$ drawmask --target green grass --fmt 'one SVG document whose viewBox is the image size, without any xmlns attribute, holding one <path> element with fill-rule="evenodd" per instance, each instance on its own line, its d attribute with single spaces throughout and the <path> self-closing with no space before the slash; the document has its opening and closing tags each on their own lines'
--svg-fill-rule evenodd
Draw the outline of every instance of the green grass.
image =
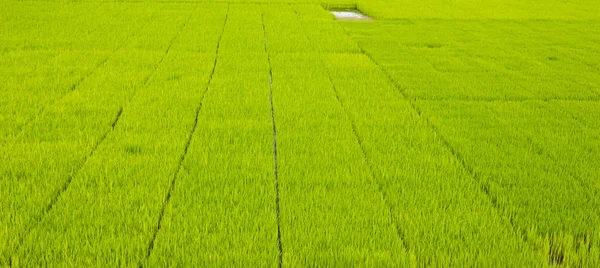
<svg viewBox="0 0 600 268">
<path fill-rule="evenodd" d="M 600 105 L 600 5 L 595 1 L 478 1 L 348 0 L 154 1 L 27 2 L 8 0 L 0 3 L 0 267 L 295 267 L 318 266 L 345 267 L 596 267 L 600 266 Z M 336 21 L 326 8 L 355 7 L 373 17 L 374 21 Z"/>
</svg>

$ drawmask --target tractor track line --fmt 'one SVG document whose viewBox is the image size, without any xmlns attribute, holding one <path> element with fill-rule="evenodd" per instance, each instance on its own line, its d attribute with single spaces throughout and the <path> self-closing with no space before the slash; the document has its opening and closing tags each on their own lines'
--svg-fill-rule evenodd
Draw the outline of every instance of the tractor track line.
<svg viewBox="0 0 600 268">
<path fill-rule="evenodd" d="M 263 42 L 264 46 L 264 50 L 266 54 L 269 67 L 270 91 L 270 106 L 271 116 L 273 128 L 273 162 L 274 166 L 275 188 L 275 197 L 276 213 L 277 229 L 278 253 L 278 267 L 281 268 L 283 265 L 283 248 L 281 238 L 281 224 L 280 213 L 279 180 L 278 174 L 277 155 L 277 135 L 275 118 L 273 96 L 273 76 L 270 55 L 268 51 L 267 46 L 266 27 L 264 21 L 264 15 L 261 9 L 261 18 L 262 22 L 264 39 Z"/>
<path fill-rule="evenodd" d="M 218 60 L 221 40 L 225 31 L 225 27 L 227 23 L 229 15 L 229 9 L 230 5 L 228 3 L 228 6 L 223 25 L 221 34 L 218 40 L 215 57 L 212 70 L 198 106 L 196 110 L 194 123 L 193 124 L 192 129 L 187 139 L 184 151 L 179 160 L 177 167 L 170 184 L 160 212 L 156 228 L 148 245 L 146 252 L 146 259 L 148 259 L 152 253 L 155 246 L 155 242 L 158 234 L 162 227 L 162 223 L 167 205 L 170 203 L 173 190 L 175 187 L 177 179 L 190 146 L 195 132 L 197 128 L 199 116 L 202 108 L 204 99 L 209 91 L 212 80 L 214 76 Z M 144 262 L 142 261 L 139 265 L 140 268 L 144 267 Z"/>
</svg>

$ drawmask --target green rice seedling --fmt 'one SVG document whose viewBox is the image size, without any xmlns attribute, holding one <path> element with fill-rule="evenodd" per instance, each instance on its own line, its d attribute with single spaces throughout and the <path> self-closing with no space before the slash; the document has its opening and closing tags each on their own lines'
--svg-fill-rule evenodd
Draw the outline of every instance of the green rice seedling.
<svg viewBox="0 0 600 268">
<path fill-rule="evenodd" d="M 19 22 L 19 25 L 10 25 L 8 29 L 11 38 L 5 41 L 3 47 L 8 50 L 2 58 L 0 65 L 0 79 L 3 89 L 0 95 L 1 124 L 6 127 L 0 133 L 0 142 L 9 142 L 17 136 L 47 107 L 78 87 L 82 82 L 100 68 L 115 51 L 124 44 L 131 35 L 135 34 L 134 29 L 142 27 L 149 19 L 151 12 L 137 12 L 128 10 L 127 7 L 107 7 L 103 5 L 99 7 L 92 4 L 89 8 L 96 9 L 104 15 L 89 19 L 90 14 L 82 6 L 76 5 L 65 9 L 41 12 L 35 11 L 26 19 L 9 17 L 7 23 Z M 31 28 L 27 26 L 36 20 L 44 21 L 51 20 L 55 16 L 63 16 L 61 25 L 46 22 L 43 27 Z M 127 20 L 116 20 L 116 17 L 126 15 Z M 96 23 L 104 24 L 104 27 L 96 27 Z M 69 14 L 77 14 L 80 16 L 66 16 Z M 48 5 L 57 8 L 53 4 Z"/>
<path fill-rule="evenodd" d="M 12 140 L 33 120 L 40 111 L 71 90 L 73 86 L 95 69 L 109 53 L 101 52 L 65 52 L 42 50 L 34 51 L 11 51 L 3 55 L 0 65 L 1 80 L 3 90 L 0 94 L 0 123 L 3 127 L 0 133 L 0 143 Z"/>
<path fill-rule="evenodd" d="M 83 37 L 92 34 L 94 34 L 92 28 L 94 24 L 85 17 L 90 14 L 80 7 L 70 6 L 66 7 L 64 3 L 38 3 L 12 2 L 2 1 L 0 15 L 3 19 L 2 28 L 3 32 L 2 39 L 2 47 L 0 51 L 22 50 L 34 50 L 45 49 L 54 50 L 58 48 L 69 48 L 70 44 L 77 43 L 76 37 Z M 101 4 L 95 3 L 85 4 L 86 8 L 99 9 L 103 11 L 108 11 L 105 18 L 109 18 L 116 13 L 108 10 L 104 10 Z M 65 23 L 62 26 L 54 23 L 48 23 L 54 20 L 59 20 Z"/>
<path fill-rule="evenodd" d="M 570 34 L 549 36 L 543 32 L 535 31 L 536 23 L 486 22 L 418 21 L 413 23 L 398 22 L 390 23 L 343 23 L 347 30 L 374 59 L 385 69 L 408 96 L 412 98 L 432 100 L 442 99 L 463 100 L 541 100 L 559 99 L 590 100 L 598 99 L 597 83 L 593 82 L 600 78 L 592 65 L 582 62 L 568 47 L 587 47 L 592 45 L 594 23 L 590 25 L 583 22 L 567 22 L 542 23 L 550 32 L 579 25 L 580 36 L 573 40 Z M 578 39 L 587 40 L 579 45 Z M 389 44 L 394 50 L 386 49 Z M 587 56 L 593 56 L 592 51 Z"/>
<path fill-rule="evenodd" d="M 273 167 L 273 140 L 269 104 L 269 75 L 267 58 L 263 51 L 254 53 L 246 52 L 242 54 L 226 51 L 221 48 L 214 75 L 202 104 L 197 127 L 177 179 L 171 201 L 166 211 L 164 223 L 156 238 L 155 247 L 148 261 L 148 266 L 218 266 L 277 266 L 278 254 L 275 181 Z M 236 72 L 235 78 L 229 75 Z"/>
<path fill-rule="evenodd" d="M 324 9 L 327 7 L 325 4 L 325 8 L 323 6 L 307 4 L 300 4 L 291 6 L 300 19 L 308 20 L 309 19 L 314 19 L 331 20 L 335 17 Z"/>
<path fill-rule="evenodd" d="M 424 116 L 428 118 L 462 158 L 504 214 L 509 215 L 514 226 L 523 232 L 533 229 L 537 236 L 529 239 L 532 244 L 543 244 L 551 262 L 570 263 L 570 259 L 564 260 L 564 256 L 575 255 L 583 258 L 588 249 L 577 250 L 575 245 L 579 244 L 579 238 L 589 241 L 598 230 L 597 204 L 599 199 L 590 193 L 587 183 L 582 184 L 580 180 L 561 166 L 560 162 L 569 160 L 551 157 L 552 150 L 545 149 L 535 142 L 544 140 L 546 131 L 557 133 L 563 132 L 561 125 L 553 125 L 549 130 L 544 127 L 545 122 L 535 115 L 535 110 L 521 109 L 526 103 L 425 101 L 417 104 Z M 552 145 L 552 141 L 545 141 L 544 146 Z M 464 131 L 465 126 L 471 126 L 468 131 Z M 561 115 L 555 114 L 548 119 Z M 572 127 L 566 121 L 564 125 Z M 539 240 L 548 237 L 544 242 Z"/>
<path fill-rule="evenodd" d="M 600 267 L 600 187 L 598 181 L 600 73 L 599 5 L 593 0 L 504 1 L 378 0 L 201 0 L 184 3 L 175 1 L 25 2 L 9 0 L 0 3 L 0 267 L 37 267 L 288 266 L 302 266 L 583 267 Z M 355 8 L 377 19 L 372 21 L 336 21 L 329 10 L 338 7 Z"/>
<path fill-rule="evenodd" d="M 557 0 L 550 0 L 542 3 L 538 1 L 530 0 L 516 2 L 512 2 L 500 0 L 494 0 L 483 2 L 473 0 L 469 0 L 457 2 L 449 2 L 441 0 L 412 1 L 408 0 L 391 1 L 378 0 L 359 0 L 357 3 L 360 9 L 379 19 L 393 20 L 402 19 L 433 19 L 458 20 L 462 19 L 477 20 L 487 19 L 494 20 L 581 20 L 599 19 L 600 9 L 595 2 L 591 1 L 582 0 L 574 2 L 564 2 Z"/>
<path fill-rule="evenodd" d="M 438 65 L 437 70 L 439 72 L 446 72 L 455 73 L 453 72 L 467 73 L 477 71 L 476 69 L 472 69 L 472 64 L 468 64 L 456 65 L 457 61 L 456 60 L 452 61 L 441 62 L 446 64 L 444 65 Z M 526 230 L 528 226 L 518 226 L 514 227 L 508 224 L 508 232 L 511 233 L 512 232 L 513 239 L 517 238 L 516 244 L 520 244 L 520 248 L 513 248 L 512 250 L 522 251 L 522 247 L 528 247 L 522 243 L 525 241 L 518 241 L 518 237 L 521 230 Z M 352 78 L 356 76 L 362 72 L 357 72 L 350 75 L 339 80 L 339 81 L 347 83 L 345 88 L 352 88 L 352 83 L 347 81 L 352 81 Z M 533 253 L 525 255 L 522 261 L 526 262 L 531 261 L 533 256 L 538 256 L 532 259 L 538 258 L 538 262 L 540 260 L 539 253 Z M 490 199 L 496 210 L 498 209 L 502 210 L 503 208 L 496 203 L 496 198 L 492 196 Z M 339 69 L 340 64 L 336 62 L 331 65 L 331 70 L 335 70 Z M 483 197 L 486 198 L 486 194 L 489 190 L 488 186 L 483 185 L 484 192 Z M 444 57 L 438 56 L 433 58 L 436 60 L 439 59 L 448 59 L 448 55 Z M 490 247 L 490 252 L 496 255 L 497 251 L 495 247 L 493 251 Z M 439 256 L 435 258 L 435 261 L 445 260 Z M 475 187 L 480 187 L 480 185 L 476 182 L 471 184 Z M 480 245 L 475 244 L 471 247 L 479 249 Z M 440 46 L 428 46 L 428 48 L 437 48 Z M 463 160 L 460 155 L 458 155 L 459 162 Z M 465 256 L 469 256 L 468 258 L 474 254 L 465 254 Z M 360 102 L 364 102 L 364 98 L 360 98 Z M 460 56 L 455 59 L 459 59 L 464 62 Z M 357 81 L 363 81 L 366 79 L 357 79 Z M 444 69 L 440 69 L 440 66 L 446 68 Z M 467 167 L 467 171 L 469 171 L 470 167 Z M 479 239 L 474 239 L 474 241 L 479 241 Z M 457 263 L 462 263 L 465 261 L 460 261 Z M 451 147 L 451 153 L 454 147 Z M 586 207 L 581 205 L 577 207 Z M 456 93 L 456 91 L 452 91 L 450 92 Z M 460 247 L 464 249 L 464 245 Z M 351 66 L 356 67 L 356 64 Z M 486 259 L 493 259 L 491 258 L 483 258 Z M 373 118 L 372 116 L 367 118 Z M 492 209 L 492 213 L 495 211 Z M 593 228 L 591 230 L 593 233 Z"/>
<path fill-rule="evenodd" d="M 387 266 L 406 265 L 409 260 L 382 196 L 373 180 L 349 121 L 336 99 L 332 86 L 319 64 L 318 56 L 310 54 L 272 54 L 273 74 L 273 97 L 277 127 L 278 161 L 279 178 L 281 187 L 281 227 L 283 250 L 283 265 L 296 266 L 327 265 L 348 265 Z"/>
<path fill-rule="evenodd" d="M 594 167 L 596 162 L 600 157 L 598 148 L 600 133 L 600 123 L 596 116 L 599 108 L 596 102 L 591 101 L 587 102 L 571 101 L 553 101 L 544 106 L 553 113 L 558 113 L 556 109 L 562 110 L 565 114 L 564 118 L 559 118 L 571 123 L 573 119 L 578 122 L 561 128 L 557 132 L 551 131 L 545 132 L 552 137 L 546 140 L 540 141 L 541 144 L 549 141 L 553 143 L 549 146 L 544 145 L 547 149 L 554 150 L 552 154 L 565 169 L 570 169 L 575 176 L 584 180 L 592 192 L 594 192 L 597 199 L 600 195 L 600 184 L 595 178 L 599 177 L 599 170 Z"/>
<path fill-rule="evenodd" d="M 166 209 L 163 224 L 157 235 L 154 249 L 148 259 L 147 266 L 241 266 L 276 266 L 279 258 L 275 179 L 273 159 L 273 128 L 270 115 L 269 94 L 269 65 L 263 42 L 258 46 L 253 42 L 264 39 L 259 9 L 253 8 L 245 12 L 247 5 L 230 5 L 222 38 L 218 47 L 216 65 L 198 116 L 196 128 L 173 190 L 172 199 Z M 243 39 L 251 42 L 246 47 L 233 37 L 243 35 Z"/>
<path fill-rule="evenodd" d="M 578 114 L 576 110 L 587 109 L 589 113 L 599 108 L 589 105 L 593 102 L 554 101 L 550 103 L 537 101 L 509 103 L 501 106 L 492 106 L 494 110 L 503 115 L 502 119 L 509 122 L 519 132 L 528 139 L 534 149 L 562 167 L 561 173 L 566 171 L 581 183 L 584 189 L 590 192 L 591 198 L 600 201 L 600 185 L 596 180 L 600 175 L 599 170 L 594 168 L 592 162 L 598 160 L 598 129 L 586 122 L 589 116 Z"/>
<path fill-rule="evenodd" d="M 38 222 L 44 218 L 47 211 L 51 210 L 63 191 L 67 188 L 73 177 L 77 176 L 79 168 L 93 155 L 98 145 L 113 127 L 121 112 L 138 89 L 144 85 L 157 66 L 167 49 L 168 43 L 160 51 L 140 50 L 127 47 L 116 54 L 94 75 L 88 79 L 78 88 L 47 109 L 15 142 L 2 147 L 0 151 L 3 164 L 0 168 L 2 191 L 0 196 L 3 209 L 0 220 L 3 226 L 9 226 L 0 236 L 3 246 L 1 250 L 4 262 L 10 253 L 14 251 L 30 230 L 38 226 Z M 173 19 L 171 14 L 165 11 L 154 22 L 143 29 L 139 36 L 141 40 L 150 43 L 149 37 L 153 36 L 158 40 L 166 35 L 176 36 L 173 30 L 182 27 L 183 19 Z M 45 259 L 27 254 L 35 259 L 26 263 L 41 265 Z M 27 246 L 22 246 L 19 252 L 27 253 Z M 22 255 L 13 257 L 13 262 L 22 259 Z M 36 245 L 41 241 L 33 240 Z M 141 44 L 134 39 L 134 44 Z"/>
<path fill-rule="evenodd" d="M 352 128 L 336 100 L 335 95 L 319 63 L 318 54 L 311 51 L 315 49 L 306 42 L 307 38 L 301 16 L 285 10 L 276 23 L 268 18 L 276 11 L 263 6 L 265 20 L 266 46 L 271 58 L 273 77 L 273 100 L 275 120 L 277 131 L 277 164 L 280 186 L 282 262 L 282 266 L 339 265 L 404 265 L 408 263 L 408 258 L 381 195 L 371 179 L 371 174 L 362 156 L 358 142 L 353 135 Z M 326 26 L 312 28 L 310 34 L 330 31 L 331 29 L 342 30 L 330 24 Z M 287 35 L 291 36 L 286 45 L 279 37 Z M 338 46 L 343 49 L 345 42 Z M 369 204 L 369 209 L 362 206 Z"/>
<path fill-rule="evenodd" d="M 269 45 L 269 51 L 272 53 L 308 52 L 313 50 L 305 34 L 293 8 L 287 5 L 262 5 L 261 8 L 263 15 L 266 34 L 265 37 Z"/>
<path fill-rule="evenodd" d="M 189 52 L 196 53 L 215 53 L 217 44 L 223 31 L 222 24 L 227 14 L 228 4 L 223 3 L 215 4 L 202 3 L 197 6 L 194 16 L 191 17 L 187 24 L 186 28 L 191 29 L 181 32 L 180 37 L 175 42 L 172 47 L 173 51 Z"/>
<path fill-rule="evenodd" d="M 58 265 L 70 263 L 80 263 L 95 266 L 136 266 L 144 260 L 157 230 L 163 205 L 166 200 L 173 177 L 185 152 L 187 139 L 193 127 L 197 106 L 202 96 L 198 88 L 204 87 L 209 77 L 214 58 L 213 54 L 206 54 L 171 51 L 147 87 L 140 88 L 129 105 L 125 107 L 117 125 L 86 163 L 49 214 L 20 249 L 18 256 L 22 264 Z M 42 256 L 56 251 L 46 260 L 34 256 Z M 61 249 L 61 243 L 68 243 L 69 247 Z"/>
<path fill-rule="evenodd" d="M 178 173 L 181 161 L 185 155 L 203 92 L 197 89 L 206 87 L 214 62 L 214 55 L 194 52 L 170 50 L 165 60 L 149 82 L 149 86 L 139 89 L 129 105 L 125 107 L 119 123 L 86 164 L 62 198 L 63 202 L 58 203 L 46 222 L 59 222 L 59 224 L 44 224 L 34 233 L 32 241 L 71 241 L 72 237 L 84 235 L 94 244 L 90 246 L 86 243 L 73 245 L 61 256 L 57 256 L 50 263 L 58 264 L 71 262 L 102 266 L 108 265 L 135 266 L 143 262 L 152 249 L 156 232 L 173 183 L 173 176 Z M 195 31 L 200 27 L 208 27 L 200 20 L 195 19 L 187 22 L 183 32 Z M 79 215 L 68 224 L 60 224 L 65 211 L 71 211 Z M 178 47 L 190 41 L 185 39 L 189 34 L 181 34 L 172 47 Z M 46 263 L 38 258 L 26 258 L 29 254 L 23 256 L 23 263 Z M 32 242 L 22 252 L 39 250 Z M 180 12 L 180 26 L 189 12 Z M 81 192 L 94 192 L 94 195 L 80 196 Z M 224 10 L 216 10 L 217 14 L 225 15 Z M 197 11 L 192 16 L 206 15 Z M 222 28 L 222 24 L 216 23 L 213 27 Z M 212 40 L 214 48 L 218 44 Z"/>
<path fill-rule="evenodd" d="M 314 6 L 309 7 L 303 6 L 293 6 L 301 23 L 303 30 L 311 44 L 315 52 L 322 52 L 326 53 L 337 52 L 359 52 L 359 49 L 355 42 L 348 35 L 344 34 L 343 29 L 336 24 L 331 14 L 322 8 Z"/>
<path fill-rule="evenodd" d="M 256 53 L 258 51 L 263 51 L 264 38 L 262 26 L 262 19 L 259 5 L 240 4 L 242 5 L 230 5 L 228 22 L 226 26 L 222 39 L 221 46 L 222 51 L 242 53 L 245 51 L 252 53 Z"/>
<path fill-rule="evenodd" d="M 392 85 L 380 68 L 364 55 L 338 54 L 325 57 L 324 61 L 343 106 L 355 126 L 356 134 L 361 139 L 367 161 L 374 171 L 376 182 L 380 185 L 392 212 L 394 220 L 402 234 L 407 247 L 414 254 L 419 265 L 434 266 L 530 266 L 543 263 L 543 255 L 532 250 L 512 227 L 508 218 L 499 213 L 478 184 L 463 167 L 444 143 Z"/>
</svg>

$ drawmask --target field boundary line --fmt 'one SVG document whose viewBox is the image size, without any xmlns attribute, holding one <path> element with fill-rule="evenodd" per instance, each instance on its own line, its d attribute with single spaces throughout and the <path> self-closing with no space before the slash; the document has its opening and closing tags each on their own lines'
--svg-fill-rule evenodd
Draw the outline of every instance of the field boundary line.
<svg viewBox="0 0 600 268">
<path fill-rule="evenodd" d="M 281 268 L 283 265 L 283 249 L 281 235 L 281 223 L 280 212 L 279 179 L 278 175 L 277 154 L 277 135 L 275 118 L 273 96 L 273 76 L 270 55 L 268 50 L 267 43 L 266 26 L 264 20 L 264 15 L 261 4 L 261 17 L 263 32 L 264 39 L 263 40 L 264 50 L 266 54 L 269 68 L 270 96 L 270 108 L 273 130 L 273 158 L 274 166 L 275 188 L 275 197 L 276 213 L 277 229 L 278 251 L 279 251 L 278 258 L 278 267 Z"/>
<path fill-rule="evenodd" d="M 82 76 L 71 85 L 66 91 L 53 101 L 49 104 L 45 105 L 38 111 L 34 117 L 27 121 L 22 127 L 18 134 L 17 134 L 10 139 L 16 140 L 23 136 L 25 132 L 34 122 L 38 121 L 41 115 L 45 112 L 47 108 L 53 106 L 62 100 L 71 93 L 78 89 L 78 87 L 90 77 L 92 76 L 99 70 L 119 51 L 134 37 L 136 36 L 138 32 L 149 24 L 153 19 L 157 15 L 158 11 L 154 11 L 148 20 L 144 22 L 138 27 L 133 30 L 131 34 L 124 39 L 122 43 L 117 46 L 111 53 L 91 70 L 87 73 Z M 3 142 L 9 141 L 9 138 L 5 138 Z M 61 50 L 60 54 L 64 53 L 64 50 Z"/>
<path fill-rule="evenodd" d="M 188 152 L 192 140 L 197 128 L 199 116 L 203 105 L 203 102 L 209 90 L 216 69 L 221 42 L 229 16 L 229 9 L 230 5 L 227 5 L 227 9 L 221 33 L 218 40 L 216 49 L 215 58 L 211 72 L 200 101 L 195 113 L 195 119 L 190 133 L 188 137 L 182 154 L 178 162 L 177 167 L 170 184 L 161 209 L 155 230 L 147 247 L 145 259 L 140 262 L 139 266 L 140 268 L 144 267 L 144 261 L 148 259 L 152 254 L 157 236 L 162 227 L 162 223 L 167 205 L 170 203 L 173 190 L 175 188 L 176 182 Z M 196 10 L 199 5 L 196 5 L 196 8 L 192 13 L 192 14 L 196 13 Z"/>
<path fill-rule="evenodd" d="M 62 194 L 67 191 L 73 179 L 78 176 L 81 171 L 92 157 L 93 157 L 98 148 L 115 128 L 119 121 L 124 110 L 124 106 L 120 107 L 116 117 L 111 123 L 110 128 L 97 140 L 89 154 L 83 159 L 83 161 L 72 175 L 68 177 L 65 183 L 53 197 L 42 214 L 34 218 L 35 220 L 22 236 L 19 240 L 18 244 L 14 247 L 13 253 L 9 259 L 9 266 L 12 267 L 12 260 L 14 253 L 16 253 L 25 239 L 41 222 L 50 212 L 52 210 Z M 154 67 L 152 71 L 141 84 L 141 87 L 146 87 L 151 78 L 156 72 L 170 50 L 172 44 L 175 40 L 180 35 L 181 31 L 185 26 L 185 23 L 171 41 L 171 43 L 161 58 Z M 128 104 L 132 100 L 136 93 L 138 88 L 136 88 L 131 96 L 128 100 Z"/>
</svg>

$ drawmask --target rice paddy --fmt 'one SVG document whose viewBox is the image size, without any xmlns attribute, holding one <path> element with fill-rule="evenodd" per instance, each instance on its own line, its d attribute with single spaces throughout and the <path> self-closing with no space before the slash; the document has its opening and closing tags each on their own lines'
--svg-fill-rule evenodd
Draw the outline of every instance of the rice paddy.
<svg viewBox="0 0 600 268">
<path fill-rule="evenodd" d="M 600 267 L 600 3 L 589 0 L 510 1 L 372 0 L 79 1 L 70 2 L 4 0 L 0 6 L 0 267 Z M 337 18 L 333 11 L 354 11 L 351 19 Z"/>
</svg>

